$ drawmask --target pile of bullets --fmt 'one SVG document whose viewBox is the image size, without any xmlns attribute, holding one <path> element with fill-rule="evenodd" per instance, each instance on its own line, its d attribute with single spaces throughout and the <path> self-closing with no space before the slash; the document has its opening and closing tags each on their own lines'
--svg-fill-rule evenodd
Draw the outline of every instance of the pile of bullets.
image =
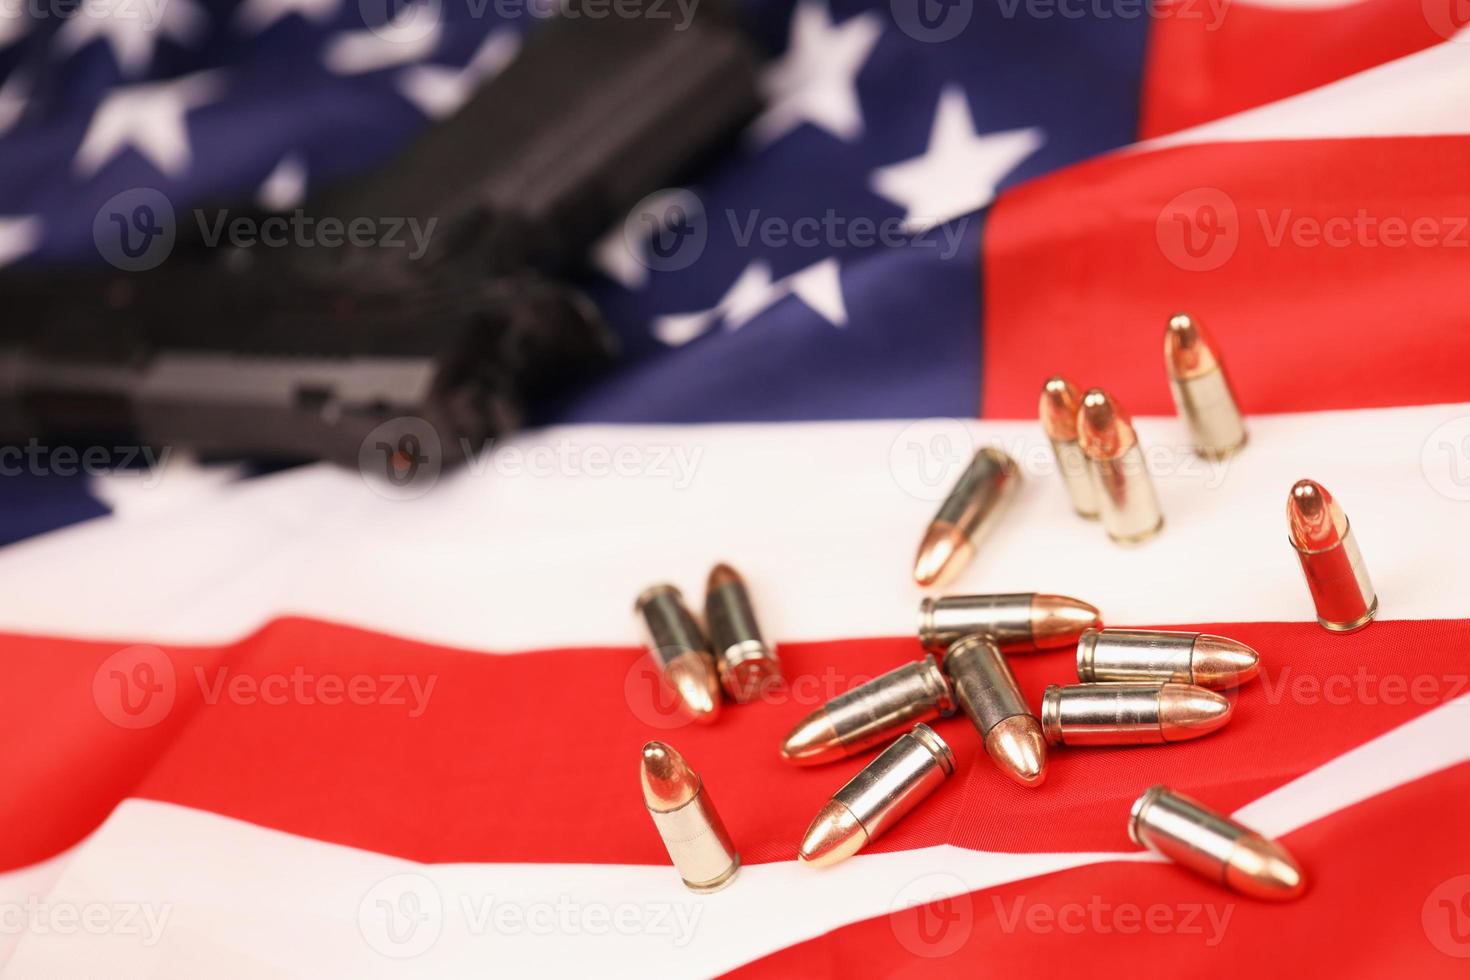
<svg viewBox="0 0 1470 980">
<path fill-rule="evenodd" d="M 1041 593 L 927 596 L 919 606 L 918 639 L 927 654 L 843 693 L 797 723 L 779 748 L 784 761 L 812 767 L 883 748 L 858 774 L 837 790 L 812 821 L 797 849 L 802 863 L 823 868 L 853 856 L 916 807 L 956 770 L 955 753 L 927 722 L 963 711 L 998 769 L 1022 786 L 1039 788 L 1046 779 L 1051 749 L 1177 743 L 1205 736 L 1228 724 L 1234 708 L 1227 693 L 1257 676 L 1259 653 L 1237 640 L 1204 633 L 1104 628 L 1097 608 L 1076 598 Z M 780 660 L 761 634 L 745 582 L 723 563 L 710 574 L 706 607 L 709 640 L 672 585 L 653 586 L 637 600 L 652 655 L 687 712 L 700 723 L 716 719 L 723 689 L 734 702 L 749 701 L 781 680 Z M 1131 421 L 1114 399 L 1098 387 L 1079 398 L 1075 386 L 1056 376 L 1043 386 L 1040 414 L 1075 510 L 1084 517 L 1099 517 L 1112 539 L 1131 544 L 1156 534 L 1164 522 Z M 1264 899 L 1294 899 L 1306 888 L 1302 868 L 1279 844 L 1164 786 L 1153 786 L 1136 799 L 1127 829 L 1134 843 L 1245 894 Z M 699 777 L 672 746 L 653 740 L 643 748 L 642 779 L 646 805 L 686 886 L 700 892 L 725 887 L 739 870 L 739 854 Z M 1289 539 L 1298 555 L 1321 626 L 1337 632 L 1362 628 L 1376 615 L 1377 599 L 1345 515 L 1330 493 L 1312 480 L 1300 480 L 1288 496 Z M 925 531 L 914 568 L 914 580 L 925 587 L 948 581 L 973 559 L 979 541 L 1020 487 L 1020 470 L 1007 454 L 988 446 L 979 450 Z M 1167 323 L 1165 357 L 1176 401 L 1201 455 L 1225 456 L 1245 445 L 1245 428 L 1217 351 L 1197 321 L 1181 313 Z M 1077 684 L 1047 686 L 1037 712 L 1025 701 L 1007 658 L 1070 648 L 1076 651 Z"/>
</svg>

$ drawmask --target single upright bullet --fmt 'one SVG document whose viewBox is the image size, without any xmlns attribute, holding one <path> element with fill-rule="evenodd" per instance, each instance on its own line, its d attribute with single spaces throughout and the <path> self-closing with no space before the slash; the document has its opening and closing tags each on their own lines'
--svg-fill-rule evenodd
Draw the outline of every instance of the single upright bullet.
<svg viewBox="0 0 1470 980">
<path fill-rule="evenodd" d="M 709 574 L 706 597 L 706 622 L 717 660 L 720 678 L 726 692 L 736 702 L 748 702 L 781 680 L 780 664 L 774 649 L 762 636 L 743 578 L 729 565 L 720 563 Z"/>
<path fill-rule="evenodd" d="M 1226 724 L 1232 715 L 1232 704 L 1218 693 L 1197 686 L 1170 682 L 1161 684 L 1087 684 L 1067 686 L 1050 685 L 1044 693 L 1041 710 L 1042 729 L 1049 744 L 1071 746 L 1157 744 L 1185 741 L 1214 732 Z"/>
<path fill-rule="evenodd" d="M 916 723 L 952 714 L 955 708 L 952 689 L 932 654 L 919 661 L 903 665 L 854 688 L 807 716 L 788 735 L 782 747 L 783 759 L 799 765 L 815 765 L 846 757 L 887 741 Z"/>
<path fill-rule="evenodd" d="M 1084 518 L 1096 519 L 1099 515 L 1096 489 L 1089 474 L 1087 460 L 1078 441 L 1077 423 L 1080 406 L 1080 391 L 1068 380 L 1060 376 L 1053 376 L 1045 382 L 1040 399 L 1039 415 L 1044 430 L 1051 443 L 1059 470 L 1075 511 Z"/>
<path fill-rule="evenodd" d="M 1085 631 L 1079 640 L 1077 650 L 1077 671 L 1080 680 L 1086 683 L 1112 682 L 1141 683 L 1177 682 L 1217 690 L 1237 687 L 1255 677 L 1259 668 L 1259 656 L 1254 649 L 1238 641 L 1211 634 L 1155 630 L 1105 629 Z"/>
<path fill-rule="evenodd" d="M 1321 625 L 1330 631 L 1349 632 L 1367 625 L 1377 614 L 1378 600 L 1362 556 L 1343 510 L 1325 488 L 1311 480 L 1303 479 L 1294 484 L 1288 499 L 1287 511 L 1291 542 L 1296 550 Z"/>
<path fill-rule="evenodd" d="M 1000 450 L 992 447 L 983 447 L 977 452 L 940 508 L 929 526 L 919 549 L 914 568 L 914 577 L 920 586 L 926 587 L 948 581 L 973 559 L 976 544 L 993 525 L 1004 506 L 1013 497 L 1021 478 L 1019 469 L 1013 459 Z"/>
<path fill-rule="evenodd" d="M 974 635 L 958 640 L 945 655 L 943 665 L 953 684 L 957 701 L 983 738 L 987 752 L 1000 769 L 1023 786 L 1033 787 L 1041 785 L 1046 776 L 1046 744 L 1039 721 L 1026 704 L 1008 664 L 999 649 L 988 636 Z"/>
<path fill-rule="evenodd" d="M 826 804 L 811 823 L 800 844 L 799 857 L 803 863 L 816 867 L 827 867 L 851 857 L 913 809 L 954 771 L 954 756 L 947 744 L 929 727 L 921 723 L 895 741 L 846 784 Z"/>
<path fill-rule="evenodd" d="M 1188 425 L 1198 453 L 1207 458 L 1224 458 L 1243 446 L 1247 436 L 1242 417 L 1216 346 L 1200 322 L 1187 314 L 1181 313 L 1170 318 L 1165 333 L 1165 360 L 1172 393 L 1179 414 Z"/>
<path fill-rule="evenodd" d="M 646 589 L 637 599 L 635 608 L 644 621 L 648 649 L 667 682 L 695 722 L 710 723 L 718 717 L 720 706 L 720 689 L 715 662 L 703 633 L 684 603 L 680 591 L 672 585 L 660 584 Z"/>
<path fill-rule="evenodd" d="M 1079 442 L 1089 461 L 1089 468 L 1097 493 L 1102 522 L 1110 537 L 1121 543 L 1141 542 L 1157 533 L 1163 525 L 1163 517 L 1146 463 L 1130 420 L 1119 405 L 1103 389 L 1093 388 L 1084 396 L 1078 418 Z"/>
<path fill-rule="evenodd" d="M 660 741 L 650 741 L 642 748 L 641 779 L 645 804 L 675 866 L 690 891 L 714 892 L 730 884 L 740 867 L 740 857 L 700 778 L 674 748 Z"/>
<path fill-rule="evenodd" d="M 941 652 L 966 635 L 977 634 L 989 635 L 1004 652 L 1027 652 L 1065 648 L 1075 644 L 1083 631 L 1101 626 L 1099 611 L 1092 605 L 1071 597 L 1037 593 L 968 595 L 927 597 L 920 602 L 919 639 L 927 649 Z"/>
<path fill-rule="evenodd" d="M 1305 878 L 1301 867 L 1279 843 L 1268 840 L 1246 827 L 1165 786 L 1153 786 L 1132 805 L 1128 834 L 1135 843 L 1250 897 L 1279 901 L 1298 898 L 1305 891 Z"/>
</svg>

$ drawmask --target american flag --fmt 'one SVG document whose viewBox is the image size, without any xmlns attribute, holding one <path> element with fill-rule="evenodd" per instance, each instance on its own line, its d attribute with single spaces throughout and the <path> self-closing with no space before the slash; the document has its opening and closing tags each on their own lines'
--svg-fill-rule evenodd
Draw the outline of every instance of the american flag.
<svg viewBox="0 0 1470 980">
<path fill-rule="evenodd" d="M 620 335 L 624 355 L 612 373 L 550 408 L 537 426 L 411 494 L 386 494 L 356 471 L 319 464 L 263 474 L 183 458 L 126 467 L 113 446 L 86 472 L 51 455 L 0 457 L 1 625 L 0 966 L 13 977 L 748 975 L 1463 977 L 1470 962 L 1470 571 L 1463 554 L 1470 526 L 1470 37 L 1452 0 L 747 0 L 739 13 L 770 50 L 763 114 L 699 181 L 650 198 L 599 246 L 587 286 Z M 406 9 L 337 0 L 6 0 L 0 7 L 0 263 L 97 260 L 113 204 L 156 192 L 184 218 L 201 201 L 253 199 L 286 211 L 313 189 L 370 169 L 509 63 L 541 16 L 528 4 L 450 2 Z M 1109 625 L 1210 630 L 1253 645 L 1263 662 L 1225 731 L 1190 745 L 1058 751 L 1046 786 L 1027 791 L 996 771 L 963 716 L 935 723 L 958 757 L 955 777 L 862 855 L 822 872 L 794 860 L 806 823 L 866 759 L 803 771 L 777 757 L 781 736 L 824 699 L 918 655 L 911 555 L 943 491 L 978 445 L 1005 447 L 1026 474 L 1019 498 L 953 591 L 1067 593 L 1095 603 Z M 717 559 L 742 570 L 789 685 L 704 727 L 688 726 L 656 683 L 630 607 L 643 586 L 668 579 L 694 598 Z M 1153 542 L 1123 550 L 1071 514 L 1034 413 L 1042 379 L 1056 372 L 1110 389 L 1137 418 L 1168 524 Z M 1140 851 L 1125 834 L 1130 802 L 1154 783 L 1166 783 L 1285 843 L 1311 880 L 1299 902 L 1271 906 L 1230 893 Z M 635 772 L 639 746 L 657 736 L 675 745 L 702 775 L 746 863 L 732 887 L 708 897 L 684 891 L 644 809 Z M 1345 637 L 1319 629 L 1286 534 L 1285 495 L 1297 477 L 1320 479 L 1345 507 L 1382 599 L 1378 622 Z M 1197 460 L 1170 400 L 1161 357 L 1162 325 L 1179 308 L 1205 320 L 1226 356 L 1252 439 L 1226 464 Z M 1027 700 L 1076 675 L 1065 652 L 1012 658 Z"/>
</svg>

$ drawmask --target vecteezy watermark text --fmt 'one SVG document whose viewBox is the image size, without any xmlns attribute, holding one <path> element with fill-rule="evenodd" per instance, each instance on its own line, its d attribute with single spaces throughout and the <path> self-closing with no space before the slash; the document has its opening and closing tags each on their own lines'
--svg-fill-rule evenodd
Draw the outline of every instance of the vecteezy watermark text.
<svg viewBox="0 0 1470 980">
<path fill-rule="evenodd" d="M 565 936 L 647 936 L 666 939 L 674 949 L 686 947 L 693 939 L 705 906 L 695 902 L 605 902 L 578 900 L 564 894 L 542 900 L 510 900 L 490 894 L 467 891 L 446 897 L 434 880 L 420 873 L 405 873 L 389 876 L 372 886 L 358 904 L 358 924 L 361 935 L 372 949 L 384 956 L 400 959 L 418 956 L 432 948 L 446 928 L 474 937 Z"/>
<path fill-rule="evenodd" d="M 438 219 L 432 216 L 422 223 L 417 217 L 312 217 L 299 208 L 289 213 L 261 217 L 238 215 L 232 217 L 229 209 L 222 209 L 211 215 L 197 208 L 194 213 L 201 237 L 207 247 L 214 248 L 223 244 L 236 248 L 264 247 L 269 248 L 338 248 L 346 246 L 361 248 L 406 249 L 406 258 L 418 261 L 427 251 Z"/>
<path fill-rule="evenodd" d="M 1220 28 L 1232 0 L 997 0 L 1001 14 L 1007 19 L 1015 19 L 1018 15 L 1037 20 L 1061 19 L 1066 20 L 1148 20 L 1171 19 L 1185 21 L 1205 20 L 1205 31 L 1213 31 Z"/>
<path fill-rule="evenodd" d="M 140 945 L 150 947 L 159 943 L 173 910 L 172 903 L 157 904 L 136 902 L 89 902 L 45 901 L 32 894 L 24 901 L 0 902 L 0 936 L 35 935 L 73 936 L 78 935 L 136 937 Z"/>
<path fill-rule="evenodd" d="M 915 232 L 915 228 L 928 224 L 895 217 L 880 219 L 862 216 L 848 217 L 829 209 L 819 216 L 801 216 L 793 219 L 763 214 L 759 208 L 742 214 L 733 209 L 727 209 L 725 215 L 733 241 L 739 248 L 748 248 L 754 240 L 767 249 L 794 248 L 868 248 L 872 247 L 938 249 L 938 257 L 948 261 L 958 254 L 970 220 L 964 217 Z"/>
<path fill-rule="evenodd" d="M 143 32 L 152 32 L 158 28 L 169 0 L 0 0 L 0 22 L 25 20 L 30 22 L 93 19 L 113 22 L 136 20 Z"/>
<path fill-rule="evenodd" d="M 1205 903 L 1154 903 L 1142 906 L 1131 902 L 1113 903 L 1098 895 L 1091 896 L 1087 902 L 1031 902 L 1021 895 L 1006 903 L 998 894 L 992 900 L 997 922 L 1002 932 L 1009 934 L 1021 931 L 1037 934 L 1106 934 L 1135 935 L 1139 934 L 1200 936 L 1207 947 L 1216 947 L 1222 942 L 1235 908 L 1234 904 L 1217 905 Z"/>
<path fill-rule="evenodd" d="M 490 475 L 502 479 L 567 477 L 575 479 L 644 479 L 666 481 L 677 491 L 691 486 L 704 455 L 704 446 L 680 443 L 634 443 L 612 444 L 560 438 L 553 441 L 496 443 L 492 438 L 477 443 L 464 437 L 447 444 L 428 420 L 415 416 L 400 416 L 376 426 L 363 440 L 358 455 L 359 470 L 366 484 L 376 493 L 389 499 L 408 500 L 425 495 L 436 485 L 447 459 L 463 460 L 463 470 L 471 479 Z"/>
<path fill-rule="evenodd" d="M 1411 674 L 1375 672 L 1360 664 L 1352 673 L 1339 672 L 1323 675 L 1295 672 L 1289 664 L 1276 669 L 1262 668 L 1260 680 L 1267 702 L 1274 705 L 1285 701 L 1298 705 L 1326 704 L 1330 705 L 1399 706 L 1409 704 L 1430 707 L 1453 701 L 1470 690 L 1470 673 L 1427 673 Z"/>
<path fill-rule="evenodd" d="M 424 716 L 439 678 L 434 674 L 311 671 L 301 664 L 270 671 L 248 671 L 227 665 L 213 666 L 196 665 L 182 673 L 168 653 L 152 645 L 138 645 L 121 649 L 102 662 L 93 675 L 92 692 L 95 705 L 108 721 L 124 729 L 146 729 L 164 721 L 192 680 L 199 702 L 206 707 L 222 705 L 278 707 L 376 707 L 401 710 L 412 720 Z"/>
<path fill-rule="evenodd" d="M 1363 207 L 1337 214 L 1302 213 L 1292 208 L 1257 208 L 1243 213 L 1231 196 L 1217 187 L 1196 187 L 1179 194 L 1163 206 L 1156 220 L 1156 239 L 1161 252 L 1172 264 L 1187 271 L 1207 272 L 1219 269 L 1232 259 L 1243 238 L 1270 249 L 1355 249 L 1395 251 L 1406 249 L 1470 249 L 1470 214 L 1384 214 Z"/>
<path fill-rule="evenodd" d="M 139 468 L 146 473 L 141 485 L 151 490 L 159 482 L 171 451 L 170 447 L 132 446 L 45 446 L 33 437 L 23 445 L 0 446 L 0 478 L 26 475 L 68 477 L 78 475 L 95 476 Z"/>
</svg>

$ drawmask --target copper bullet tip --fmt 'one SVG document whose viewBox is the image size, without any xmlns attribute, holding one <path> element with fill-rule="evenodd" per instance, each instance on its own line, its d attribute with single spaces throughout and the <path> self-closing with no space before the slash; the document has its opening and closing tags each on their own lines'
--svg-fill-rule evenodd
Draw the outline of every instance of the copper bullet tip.
<svg viewBox="0 0 1470 980">
<path fill-rule="evenodd" d="M 935 522 L 928 528 L 918 551 L 913 572 L 915 580 L 921 587 L 929 587 L 947 581 L 970 560 L 973 547 L 968 537 L 955 525 L 945 522 Z"/>
<path fill-rule="evenodd" d="M 829 801 L 817 815 L 807 830 L 801 843 L 798 856 L 803 863 L 815 867 L 828 867 L 856 854 L 867 843 L 868 835 L 861 823 L 845 804 L 834 799 Z"/>
<path fill-rule="evenodd" d="M 675 659 L 665 667 L 664 676 L 678 696 L 680 702 L 697 723 L 706 724 L 714 722 L 718 717 L 721 705 L 720 684 L 718 675 L 706 655 L 686 654 Z"/>
<path fill-rule="evenodd" d="M 712 592 L 726 585 L 735 584 L 743 584 L 743 579 L 735 569 L 726 563 L 722 562 L 714 566 L 709 575 L 707 583 L 707 591 Z"/>
<path fill-rule="evenodd" d="M 699 792 L 700 780 L 677 750 L 665 743 L 653 739 L 642 746 L 641 777 L 645 802 L 650 809 L 660 812 L 668 812 L 686 806 Z"/>
<path fill-rule="evenodd" d="M 1274 901 L 1284 901 L 1297 898 L 1305 891 L 1306 883 L 1303 871 L 1290 854 L 1276 842 L 1267 840 L 1256 834 L 1247 834 L 1237 840 L 1225 868 L 1225 880 L 1228 885 L 1251 897 Z"/>
<path fill-rule="evenodd" d="M 1129 418 L 1119 404 L 1106 392 L 1099 388 L 1093 388 L 1083 397 L 1077 423 L 1078 440 L 1084 452 L 1093 459 L 1108 460 L 1120 457 L 1133 447 L 1137 440 Z"/>
<path fill-rule="evenodd" d="M 1160 729 L 1165 742 L 1176 742 L 1196 738 L 1218 730 L 1230 720 L 1234 709 L 1231 702 L 1216 692 L 1192 685 L 1165 683 L 1159 691 L 1159 713 Z"/>
<path fill-rule="evenodd" d="M 818 709 L 798 723 L 787 736 L 782 745 L 781 754 L 786 761 L 799 765 L 816 765 L 843 757 L 845 753 L 836 730 L 826 709 Z"/>
<path fill-rule="evenodd" d="M 1031 598 L 1030 623 L 1033 644 L 1039 650 L 1058 649 L 1075 645 L 1084 631 L 1101 627 L 1100 611 L 1090 604 L 1071 597 L 1037 593 Z"/>
<path fill-rule="evenodd" d="M 1049 439 L 1058 442 L 1070 442 L 1077 439 L 1077 418 L 1081 400 L 1078 388 L 1062 376 L 1057 375 L 1050 378 L 1044 384 L 1040 398 L 1039 413 L 1043 428 Z"/>
<path fill-rule="evenodd" d="M 1239 686 L 1253 679 L 1259 671 L 1259 654 L 1250 646 L 1235 640 L 1211 634 L 1201 634 L 1195 638 L 1190 662 L 1192 682 L 1196 685 L 1212 689 L 1225 689 Z"/>
<path fill-rule="evenodd" d="M 1170 318 L 1165 334 L 1165 359 L 1170 375 L 1177 379 L 1190 379 L 1202 376 L 1218 369 L 1219 365 L 1212 341 L 1200 323 L 1188 314 L 1180 313 Z"/>
<path fill-rule="evenodd" d="M 1039 721 L 1030 715 L 1013 715 L 994 725 L 985 737 L 985 746 L 988 753 L 1001 770 L 1023 786 L 1036 787 L 1043 783 L 1046 775 L 1046 743 Z"/>
<path fill-rule="evenodd" d="M 1340 544 L 1348 529 L 1347 520 L 1343 511 L 1329 492 L 1319 484 L 1309 479 L 1303 479 L 1293 485 L 1288 499 L 1287 514 L 1293 543 L 1301 551 L 1322 551 Z"/>
</svg>

